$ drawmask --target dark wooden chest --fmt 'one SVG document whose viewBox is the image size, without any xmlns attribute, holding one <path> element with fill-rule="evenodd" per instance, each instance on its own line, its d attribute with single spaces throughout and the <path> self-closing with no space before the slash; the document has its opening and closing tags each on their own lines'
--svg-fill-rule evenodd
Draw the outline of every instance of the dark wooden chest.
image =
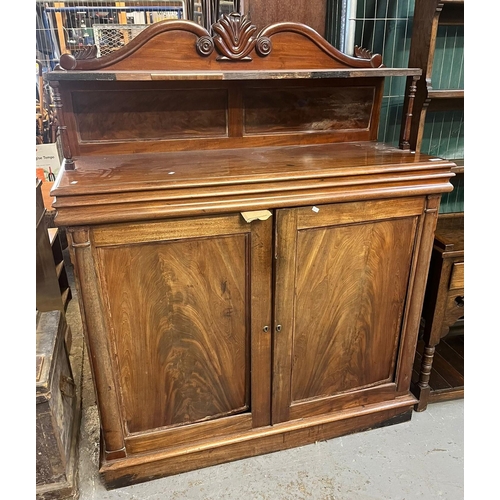
<svg viewBox="0 0 500 500">
<path fill-rule="evenodd" d="M 67 333 L 68 326 L 64 315 L 60 310 L 44 312 L 37 312 L 36 349 L 36 499 L 41 500 L 69 498 L 76 496 L 76 447 L 78 427 L 76 390 L 70 363 L 64 340 Z"/>
</svg>

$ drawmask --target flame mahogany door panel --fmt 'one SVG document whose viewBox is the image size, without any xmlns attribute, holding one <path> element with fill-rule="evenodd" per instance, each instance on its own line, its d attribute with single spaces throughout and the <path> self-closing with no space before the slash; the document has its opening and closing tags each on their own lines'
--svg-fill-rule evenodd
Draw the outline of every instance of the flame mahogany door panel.
<svg viewBox="0 0 500 500">
<path fill-rule="evenodd" d="M 273 423 L 318 415 L 359 405 L 390 400 L 398 395 L 397 372 L 399 359 L 410 360 L 398 352 L 404 330 L 404 318 L 417 238 L 425 202 L 420 197 L 406 199 L 359 202 L 277 210 L 276 253 L 274 370 L 273 393 Z"/>
<path fill-rule="evenodd" d="M 215 217 L 204 217 L 156 222 L 101 226 L 92 230 L 92 243 L 106 316 L 119 403 L 127 452 L 134 453 L 187 442 L 233 431 L 243 431 L 270 423 L 270 335 L 262 330 L 270 322 L 271 300 L 271 257 L 272 219 L 247 224 L 239 214 Z"/>
</svg>

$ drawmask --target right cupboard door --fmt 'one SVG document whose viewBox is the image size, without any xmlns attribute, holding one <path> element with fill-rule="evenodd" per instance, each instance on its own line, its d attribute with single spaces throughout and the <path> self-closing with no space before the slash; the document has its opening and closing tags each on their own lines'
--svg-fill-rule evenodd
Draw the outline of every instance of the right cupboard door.
<svg viewBox="0 0 500 500">
<path fill-rule="evenodd" d="M 401 353 L 408 293 L 411 286 L 415 257 L 426 199 L 418 198 L 343 203 L 277 210 L 275 253 L 276 265 L 275 288 L 273 379 L 273 423 L 319 415 L 356 406 L 394 399 L 398 393 L 398 361 L 411 362 L 410 357 Z"/>
</svg>

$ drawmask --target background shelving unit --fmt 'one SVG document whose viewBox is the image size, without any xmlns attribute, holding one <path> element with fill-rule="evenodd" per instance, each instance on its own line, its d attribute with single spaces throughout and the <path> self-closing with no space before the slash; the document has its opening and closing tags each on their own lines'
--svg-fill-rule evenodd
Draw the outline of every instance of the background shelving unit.
<svg viewBox="0 0 500 500">
<path fill-rule="evenodd" d="M 413 19 L 413 30 L 408 65 L 422 68 L 423 74 L 417 85 L 412 121 L 412 133 L 409 140 L 411 149 L 454 160 L 458 163 L 454 181 L 455 191 L 443 197 L 440 212 L 445 213 L 463 213 L 464 146 L 464 0 L 416 0 Z"/>
<path fill-rule="evenodd" d="M 465 170 L 464 151 L 464 0 L 416 0 L 413 19 L 413 30 L 408 65 L 422 68 L 423 74 L 416 86 L 410 141 L 411 150 L 454 160 L 457 166 L 454 170 L 456 175 L 452 180 L 455 190 L 443 196 L 441 204 L 423 311 L 422 334 L 417 347 L 413 377 L 413 391 L 419 399 L 418 411 L 425 410 L 429 402 L 459 398 L 464 396 L 464 174 Z M 406 111 L 411 82 L 408 80 L 404 108 Z"/>
</svg>

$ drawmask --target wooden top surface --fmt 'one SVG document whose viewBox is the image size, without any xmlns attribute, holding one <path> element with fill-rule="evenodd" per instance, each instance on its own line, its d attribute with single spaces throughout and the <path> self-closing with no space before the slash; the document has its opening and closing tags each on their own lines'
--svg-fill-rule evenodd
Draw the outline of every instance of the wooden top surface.
<svg viewBox="0 0 500 500">
<path fill-rule="evenodd" d="M 458 213 L 456 214 L 441 214 L 438 220 L 435 236 L 435 246 L 444 252 L 464 252 L 464 217 L 463 213 Z"/>
<path fill-rule="evenodd" d="M 223 80 L 227 81 L 248 80 L 283 80 L 304 79 L 349 78 L 403 76 L 420 76 L 423 71 L 419 68 L 383 68 L 357 69 L 333 69 L 327 70 L 309 69 L 287 70 L 270 70 L 252 71 L 248 70 L 228 71 L 145 71 L 138 70 L 134 71 L 54 71 L 46 75 L 47 81 L 153 81 L 170 80 L 200 81 Z"/>
<path fill-rule="evenodd" d="M 73 196 L 108 193 L 173 189 L 273 182 L 304 179 L 315 179 L 333 177 L 346 177 L 393 172 L 408 172 L 420 170 L 451 169 L 453 162 L 403 150 L 379 142 L 337 143 L 302 146 L 243 148 L 236 149 L 99 156 L 86 156 L 76 159 L 76 170 L 61 171 L 51 195 L 56 196 Z"/>
</svg>

